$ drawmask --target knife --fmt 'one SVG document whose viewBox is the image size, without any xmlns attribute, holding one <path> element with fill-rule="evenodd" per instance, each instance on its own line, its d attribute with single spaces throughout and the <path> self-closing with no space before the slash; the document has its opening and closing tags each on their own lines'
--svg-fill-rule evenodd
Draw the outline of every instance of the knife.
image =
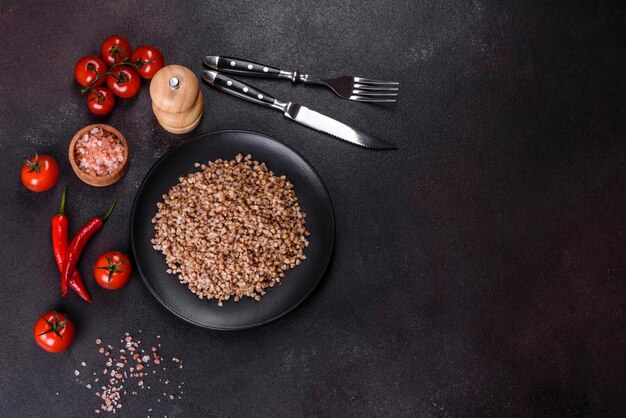
<svg viewBox="0 0 626 418">
<path fill-rule="evenodd" d="M 344 140 L 353 144 L 373 149 L 393 149 L 398 148 L 395 144 L 379 139 L 336 120 L 294 102 L 284 103 L 250 85 L 213 70 L 203 70 L 202 79 L 208 84 L 227 93 L 254 103 L 280 110 L 287 118 L 331 136 Z"/>
</svg>

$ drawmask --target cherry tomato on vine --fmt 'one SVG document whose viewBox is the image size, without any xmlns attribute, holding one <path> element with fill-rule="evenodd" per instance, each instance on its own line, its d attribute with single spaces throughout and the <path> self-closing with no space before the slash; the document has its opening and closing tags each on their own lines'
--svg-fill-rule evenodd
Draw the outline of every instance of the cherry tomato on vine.
<svg viewBox="0 0 626 418">
<path fill-rule="evenodd" d="M 105 87 L 96 87 L 87 95 L 87 102 L 89 110 L 94 114 L 103 116 L 109 114 L 113 110 L 115 103 L 115 97 L 112 91 Z"/>
<path fill-rule="evenodd" d="M 111 70 L 112 75 L 107 75 L 107 87 L 117 96 L 121 98 L 130 98 L 134 96 L 138 93 L 141 83 L 141 79 L 137 72 L 131 68 L 123 66 Z"/>
<path fill-rule="evenodd" d="M 132 274 L 132 266 L 127 256 L 118 251 L 110 251 L 101 255 L 98 259 L 94 267 L 94 275 L 97 282 L 102 287 L 113 290 L 114 289 L 118 289 L 126 285 Z"/>
<path fill-rule="evenodd" d="M 34 327 L 34 338 L 38 345 L 46 351 L 55 353 L 64 351 L 71 346 L 75 336 L 75 328 L 71 321 L 63 314 L 52 311 L 42 314 L 37 320 Z"/>
<path fill-rule="evenodd" d="M 26 188 L 34 192 L 42 192 L 50 189 L 57 183 L 59 175 L 59 169 L 57 163 L 52 157 L 45 155 L 39 155 L 35 152 L 35 156 L 25 161 L 21 168 L 20 178 L 23 184 Z"/>
<path fill-rule="evenodd" d="M 74 68 L 74 77 L 78 83 L 85 87 L 95 80 L 97 75 L 105 73 L 107 70 L 107 65 L 99 57 L 93 56 L 84 56 L 77 61 Z M 94 83 L 93 87 L 102 85 L 105 80 L 104 76 Z"/>
<path fill-rule="evenodd" d="M 135 63 L 140 62 L 141 64 L 136 69 L 140 76 L 146 79 L 152 79 L 156 72 L 164 67 L 164 58 L 161 52 L 156 47 L 147 45 L 144 45 L 137 48 L 133 53 L 131 57 L 131 62 Z"/>
<path fill-rule="evenodd" d="M 101 57 L 110 67 L 117 62 L 121 61 L 125 58 L 130 57 L 132 51 L 130 43 L 123 37 L 118 35 L 112 35 L 104 40 L 101 46 Z"/>
</svg>

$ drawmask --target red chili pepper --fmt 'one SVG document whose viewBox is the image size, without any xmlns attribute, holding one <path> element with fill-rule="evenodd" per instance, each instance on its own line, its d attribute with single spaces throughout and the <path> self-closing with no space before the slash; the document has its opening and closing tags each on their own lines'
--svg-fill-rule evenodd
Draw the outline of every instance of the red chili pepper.
<svg viewBox="0 0 626 418">
<path fill-rule="evenodd" d="M 71 275 L 75 268 L 85 246 L 92 236 L 101 229 L 106 220 L 112 212 L 116 204 L 117 199 L 115 199 L 106 214 L 101 217 L 97 216 L 89 220 L 76 234 L 69 245 L 63 267 L 61 279 L 61 284 L 62 294 L 66 294 Z"/>
<path fill-rule="evenodd" d="M 54 256 L 60 272 L 63 266 L 67 250 L 68 242 L 68 218 L 64 213 L 64 208 L 66 197 L 66 193 L 67 189 L 64 189 L 62 196 L 60 211 L 52 217 L 52 241 Z M 93 302 L 86 288 L 78 271 L 75 268 L 69 281 L 70 287 L 83 299 L 89 303 Z"/>
</svg>

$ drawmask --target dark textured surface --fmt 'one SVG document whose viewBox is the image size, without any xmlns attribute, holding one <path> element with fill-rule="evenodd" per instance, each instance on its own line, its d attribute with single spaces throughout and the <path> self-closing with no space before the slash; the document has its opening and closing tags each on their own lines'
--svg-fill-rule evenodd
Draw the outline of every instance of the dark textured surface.
<svg viewBox="0 0 626 418">
<path fill-rule="evenodd" d="M 223 416 L 342 416 L 617 415 L 626 409 L 625 303 L 626 180 L 624 2 L 456 1 L 339 2 L 323 0 L 278 2 L 108 2 L 84 7 L 81 3 L 3 1 L 0 7 L 0 153 L 2 209 L 1 238 L 3 319 L 0 326 L 0 416 L 88 416 L 98 401 L 72 374 L 82 360 L 96 367 L 95 337 L 110 341 L 129 331 L 150 343 L 160 334 L 163 356 L 179 355 L 187 366 L 178 376 L 186 382 L 182 400 L 156 402 L 157 392 L 124 401 L 124 416 L 158 415 L 172 417 Z M 205 117 L 196 134 L 223 129 L 256 130 L 283 141 L 302 153 L 321 175 L 334 202 L 337 223 L 336 250 L 327 275 L 312 297 L 285 318 L 258 329 L 232 333 L 212 332 L 183 323 L 160 306 L 136 276 L 124 290 L 110 293 L 94 286 L 89 271 L 100 251 L 113 248 L 128 251 L 128 223 L 132 199 L 145 173 L 158 158 L 182 140 L 160 129 L 151 112 L 147 85 L 136 99 L 123 101 L 106 121 L 125 133 L 134 154 L 127 176 L 119 183 L 100 191 L 80 183 L 65 157 L 67 142 L 78 129 L 94 120 L 78 96 L 71 69 L 81 55 L 97 52 L 102 38 L 119 31 L 134 44 L 151 43 L 161 47 L 167 60 L 198 71 L 204 54 L 231 54 L 322 75 L 343 73 L 400 80 L 402 95 L 397 105 L 378 107 L 343 101 L 324 90 L 260 80 L 254 84 L 279 98 L 296 100 L 400 144 L 398 152 L 369 152 L 314 133 L 265 110 L 218 92 L 205 90 Z M 56 157 L 62 168 L 61 185 L 69 184 L 72 228 L 104 209 L 116 195 L 121 202 L 104 230 L 87 250 L 80 266 L 96 301 L 89 307 L 73 297 L 61 302 L 49 242 L 49 218 L 59 202 L 61 187 L 41 195 L 28 192 L 18 182 L 19 160 L 36 149 Z M 40 312 L 54 308 L 66 310 L 75 320 L 79 334 L 70 352 L 55 356 L 43 352 L 32 342 L 31 327 Z"/>
</svg>

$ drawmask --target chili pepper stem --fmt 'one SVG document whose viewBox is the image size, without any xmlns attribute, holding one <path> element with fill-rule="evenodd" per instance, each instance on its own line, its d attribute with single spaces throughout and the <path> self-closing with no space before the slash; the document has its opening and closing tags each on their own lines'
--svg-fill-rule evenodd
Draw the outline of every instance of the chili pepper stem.
<svg viewBox="0 0 626 418">
<path fill-rule="evenodd" d="M 67 188 L 68 187 L 64 187 L 64 188 L 61 199 L 61 204 L 59 212 L 56 214 L 63 215 L 64 213 L 64 208 L 66 200 Z"/>
<path fill-rule="evenodd" d="M 102 220 L 103 222 L 107 220 L 107 219 L 111 214 L 116 205 L 117 201 L 115 198 L 111 206 L 107 212 L 102 216 Z"/>
</svg>

